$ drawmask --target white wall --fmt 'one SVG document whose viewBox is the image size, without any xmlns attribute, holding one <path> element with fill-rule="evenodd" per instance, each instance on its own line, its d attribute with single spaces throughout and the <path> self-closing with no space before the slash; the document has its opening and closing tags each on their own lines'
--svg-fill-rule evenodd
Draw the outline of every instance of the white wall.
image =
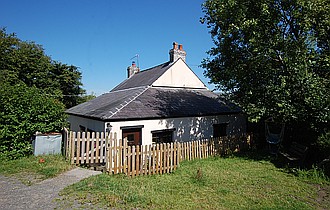
<svg viewBox="0 0 330 210">
<path fill-rule="evenodd" d="M 178 60 L 177 60 L 175 64 L 169 69 L 151 85 L 156 86 L 175 87 L 190 88 L 207 88 L 204 84 L 193 72 L 186 64 L 185 62 L 180 59 Z"/>
<path fill-rule="evenodd" d="M 179 141 L 179 142 L 199 139 L 208 138 L 213 135 L 213 124 L 225 123 L 229 123 L 227 129 L 227 135 L 231 135 L 238 134 L 246 132 L 246 120 L 245 116 L 241 115 L 226 115 L 222 116 L 195 117 L 185 118 L 174 118 L 158 120 L 125 121 L 115 122 L 110 122 L 112 128 L 111 132 L 117 132 L 118 138 L 122 138 L 122 131 L 119 127 L 126 126 L 138 126 L 143 125 L 142 132 L 142 142 L 144 145 L 152 143 L 152 136 L 151 131 L 175 128 L 174 135 L 173 134 L 174 141 Z M 104 131 L 106 122 L 99 121 L 81 118 L 81 117 L 72 116 L 68 119 L 71 123 L 71 129 L 75 131 L 79 131 L 79 125 L 85 126 L 87 128 L 97 131 Z"/>
<path fill-rule="evenodd" d="M 80 127 L 80 125 L 92 130 L 93 130 L 96 132 L 104 132 L 105 130 L 105 125 L 103 121 L 101 121 L 85 118 L 77 116 L 69 115 L 68 120 L 70 123 L 70 129 L 73 131 L 80 131 L 79 125 Z"/>
</svg>

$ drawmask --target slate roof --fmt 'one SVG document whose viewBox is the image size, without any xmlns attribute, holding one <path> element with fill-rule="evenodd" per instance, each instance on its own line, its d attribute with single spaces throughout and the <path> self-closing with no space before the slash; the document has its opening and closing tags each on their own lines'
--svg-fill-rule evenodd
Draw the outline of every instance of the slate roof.
<svg viewBox="0 0 330 210">
<path fill-rule="evenodd" d="M 105 121 L 139 120 L 140 119 L 156 119 L 182 117 L 191 117 L 216 115 L 237 113 L 242 112 L 240 108 L 229 103 L 225 103 L 218 95 L 206 89 L 193 89 L 155 87 L 151 85 L 175 63 L 167 62 L 140 72 L 125 80 L 109 92 L 87 102 L 78 105 L 67 110 L 66 113 L 79 116 Z"/>
<path fill-rule="evenodd" d="M 224 114 L 229 114 L 241 112 L 241 109 L 231 104 L 227 104 L 223 101 L 219 99 L 218 95 L 206 89 L 187 89 L 167 88 L 145 87 L 139 87 L 126 90 L 112 91 L 106 94 L 100 96 L 88 102 L 79 105 L 68 110 L 67 113 L 75 115 L 98 119 L 105 121 L 116 121 L 127 120 L 148 119 L 171 118 L 179 117 L 206 116 Z"/>
<path fill-rule="evenodd" d="M 84 103 L 78 105 L 66 110 L 66 113 L 91 118 L 101 119 L 102 120 L 109 119 L 117 112 L 123 107 L 132 101 L 146 89 L 145 87 L 141 87 L 137 88 L 133 88 L 122 91 L 115 91 L 104 94 Z"/>
<path fill-rule="evenodd" d="M 113 89 L 111 90 L 113 91 L 122 90 L 135 87 L 148 86 L 152 85 L 157 79 L 171 67 L 174 63 L 168 62 L 161 64 L 152 68 L 141 71 L 133 76 L 125 80 Z"/>
</svg>

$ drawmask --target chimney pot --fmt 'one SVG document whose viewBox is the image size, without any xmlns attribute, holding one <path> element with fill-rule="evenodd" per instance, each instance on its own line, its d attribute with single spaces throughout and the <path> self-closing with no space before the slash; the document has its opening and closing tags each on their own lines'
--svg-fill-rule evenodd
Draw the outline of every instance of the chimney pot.
<svg viewBox="0 0 330 210">
<path fill-rule="evenodd" d="M 178 43 L 174 42 L 173 43 L 173 49 L 178 49 Z"/>
<path fill-rule="evenodd" d="M 186 53 L 183 49 L 183 45 L 181 43 L 179 46 L 177 42 L 173 42 L 173 47 L 169 52 L 170 58 L 170 62 L 175 62 L 176 60 L 180 58 L 184 61 L 186 60 Z"/>
<path fill-rule="evenodd" d="M 129 78 L 135 74 L 139 72 L 140 72 L 140 70 L 138 66 L 137 68 L 135 61 L 132 61 L 132 65 L 127 68 L 127 77 Z"/>
</svg>

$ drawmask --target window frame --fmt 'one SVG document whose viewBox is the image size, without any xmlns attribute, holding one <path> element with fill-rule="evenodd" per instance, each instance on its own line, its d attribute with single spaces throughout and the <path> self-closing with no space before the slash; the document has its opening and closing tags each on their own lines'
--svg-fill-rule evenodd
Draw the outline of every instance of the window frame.
<svg viewBox="0 0 330 210">
<path fill-rule="evenodd" d="M 173 139 L 175 128 L 171 128 L 173 129 L 169 129 L 155 130 L 151 131 L 152 137 L 152 143 L 154 144 L 167 143 L 171 143 L 175 141 Z"/>
</svg>

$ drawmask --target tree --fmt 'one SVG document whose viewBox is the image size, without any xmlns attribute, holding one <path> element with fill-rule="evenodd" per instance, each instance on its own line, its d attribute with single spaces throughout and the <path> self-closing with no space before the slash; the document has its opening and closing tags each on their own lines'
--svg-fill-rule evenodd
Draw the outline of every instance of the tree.
<svg viewBox="0 0 330 210">
<path fill-rule="evenodd" d="M 35 87 L 29 87 L 22 82 L 19 84 L 11 85 L 7 83 L 1 83 L 0 88 L 0 153 L 10 158 L 18 158 L 31 152 L 30 139 L 34 133 L 38 131 L 43 133 L 61 131 L 66 124 L 66 119 L 67 117 L 64 112 L 64 105 L 59 101 L 54 99 Z"/>
<path fill-rule="evenodd" d="M 206 70 L 205 75 L 229 98 L 241 106 L 249 116 L 250 121 L 257 122 L 268 117 L 272 117 L 278 121 L 302 125 L 319 133 L 329 126 L 329 108 L 330 52 L 329 45 L 330 23 L 330 3 L 326 0 L 317 0 L 313 1 L 303 0 L 207 0 L 203 5 L 204 16 L 200 22 L 207 24 L 215 45 L 212 49 L 208 51 L 209 57 L 203 60 L 202 65 Z"/>
<path fill-rule="evenodd" d="M 63 64 L 59 62 L 53 62 L 53 67 L 50 72 L 52 76 L 53 81 L 57 82 L 58 87 L 63 95 L 62 101 L 66 106 L 68 108 L 72 107 L 80 103 L 85 102 L 83 99 L 85 98 L 86 91 L 82 88 L 81 77 L 82 77 L 81 72 L 79 72 L 77 67 L 76 66 Z"/>
<path fill-rule="evenodd" d="M 24 82 L 29 87 L 36 87 L 45 91 L 51 96 L 60 100 L 69 108 L 78 104 L 82 100 L 81 97 L 87 92 L 82 88 L 81 77 L 83 77 L 76 66 L 63 64 L 59 62 L 53 61 L 50 57 L 46 55 L 42 46 L 32 42 L 21 41 L 21 40 L 17 38 L 15 34 L 7 34 L 5 29 L 0 29 L 0 82 L 5 82 L 12 85 Z"/>
<path fill-rule="evenodd" d="M 31 152 L 30 139 L 36 131 L 43 132 L 41 133 L 59 131 L 66 125 L 66 116 L 64 112 L 65 108 L 71 107 L 83 102 L 88 99 L 82 86 L 81 79 L 81 72 L 79 72 L 77 67 L 54 61 L 46 55 L 42 46 L 32 42 L 20 41 L 15 34 L 7 34 L 5 29 L 0 29 L 0 129 L 0 156 L 4 155 L 10 158 L 16 158 L 27 154 Z"/>
</svg>

